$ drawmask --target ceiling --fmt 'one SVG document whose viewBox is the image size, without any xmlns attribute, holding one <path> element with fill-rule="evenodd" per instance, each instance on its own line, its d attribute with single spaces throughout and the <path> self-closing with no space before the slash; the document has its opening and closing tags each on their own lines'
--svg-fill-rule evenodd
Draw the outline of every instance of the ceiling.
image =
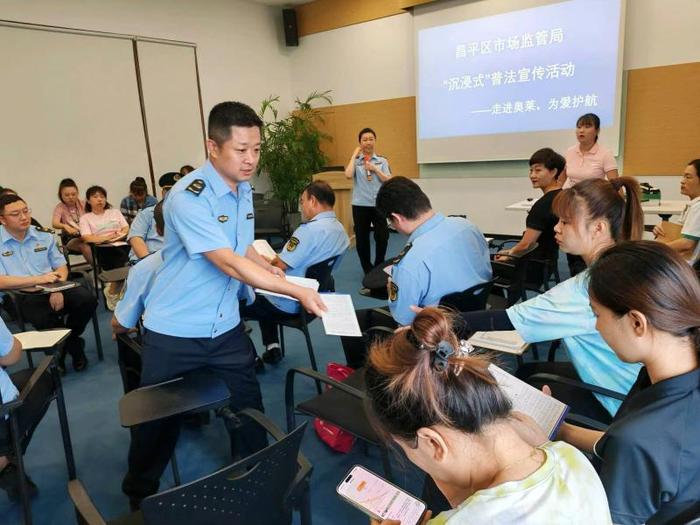
<svg viewBox="0 0 700 525">
<path fill-rule="evenodd" d="M 255 3 L 273 6 L 285 7 L 307 3 L 312 0 L 248 0 Z"/>
</svg>

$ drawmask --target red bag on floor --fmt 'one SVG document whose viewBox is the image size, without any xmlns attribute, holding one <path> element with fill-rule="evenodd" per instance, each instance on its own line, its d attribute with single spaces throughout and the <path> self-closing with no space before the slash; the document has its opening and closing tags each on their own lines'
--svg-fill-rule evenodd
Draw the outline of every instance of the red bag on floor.
<svg viewBox="0 0 700 525">
<path fill-rule="evenodd" d="M 322 441 L 335 451 L 343 453 L 348 453 L 352 448 L 356 438 L 351 434 L 332 424 L 318 418 L 316 418 L 313 423 L 317 434 Z M 355 371 L 351 368 L 337 363 L 328 363 L 326 372 L 329 377 L 338 381 L 343 381 Z"/>
</svg>

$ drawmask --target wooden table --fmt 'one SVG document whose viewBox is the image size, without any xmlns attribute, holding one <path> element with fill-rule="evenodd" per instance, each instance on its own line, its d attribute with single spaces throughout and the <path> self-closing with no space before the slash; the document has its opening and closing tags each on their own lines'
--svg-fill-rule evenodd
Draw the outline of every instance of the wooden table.
<svg viewBox="0 0 700 525">
<path fill-rule="evenodd" d="M 643 202 L 642 207 L 645 214 L 656 214 L 663 220 L 667 220 L 673 215 L 681 215 L 690 201 L 672 200 L 663 200 L 658 201 Z M 506 211 L 523 211 L 528 212 L 537 199 L 529 198 L 506 206 Z"/>
</svg>

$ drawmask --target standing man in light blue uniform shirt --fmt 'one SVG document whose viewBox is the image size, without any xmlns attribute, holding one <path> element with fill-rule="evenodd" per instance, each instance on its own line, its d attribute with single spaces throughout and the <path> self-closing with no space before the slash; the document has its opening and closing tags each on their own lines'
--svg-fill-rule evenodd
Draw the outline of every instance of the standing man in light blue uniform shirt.
<svg viewBox="0 0 700 525">
<path fill-rule="evenodd" d="M 254 368 L 254 348 L 244 329 L 238 310 L 238 294 L 243 283 L 293 296 L 307 309 L 320 316 L 325 308 L 317 292 L 288 283 L 279 270 L 268 265 L 277 275 L 243 256 L 253 240 L 254 218 L 250 180 L 256 172 L 260 151 L 262 121 L 251 108 L 239 102 L 224 102 L 215 106 L 209 114 L 207 147 L 209 159 L 203 166 L 184 177 L 174 186 L 164 204 L 165 226 L 165 243 L 162 251 L 163 261 L 145 303 L 144 324 L 145 328 L 141 384 L 145 386 L 165 381 L 194 370 L 205 370 L 225 381 L 232 394 L 231 408 L 234 412 L 246 408 L 263 409 L 261 395 Z M 169 419 L 133 428 L 129 457 L 129 469 L 121 488 L 129 496 L 131 508 L 139 508 L 142 498 L 157 492 L 161 475 L 172 455 L 179 433 L 179 419 Z M 266 446 L 265 431 L 254 425 L 245 424 L 239 430 L 237 455 L 245 456 Z"/>
<path fill-rule="evenodd" d="M 394 326 L 411 324 L 415 316 L 410 306 L 433 306 L 439 304 L 441 298 L 449 294 L 462 291 L 491 279 L 492 273 L 487 242 L 483 235 L 476 226 L 466 219 L 455 217 L 448 218 L 432 210 L 429 199 L 416 183 L 405 177 L 394 177 L 382 185 L 377 197 L 377 209 L 392 225 L 398 232 L 409 236 L 408 243 L 394 261 L 388 285 L 390 318 L 379 315 L 372 309 L 356 311 L 362 331 L 374 325 Z M 357 368 L 363 365 L 367 350 L 361 337 L 341 337 L 349 367 Z"/>
<path fill-rule="evenodd" d="M 130 261 L 135 262 L 163 248 L 164 236 L 158 232 L 154 218 L 155 205 L 140 210 L 131 224 L 127 239 L 132 248 L 129 257 Z M 164 199 L 168 192 L 182 176 L 179 172 L 169 172 L 162 175 L 159 179 L 159 186 L 161 189 L 161 199 Z"/>
<path fill-rule="evenodd" d="M 371 128 L 363 128 L 358 135 L 359 145 L 354 151 L 345 169 L 345 177 L 353 180 L 352 209 L 357 252 L 364 273 L 367 274 L 371 269 L 384 261 L 388 244 L 389 232 L 386 219 L 378 213 L 375 204 L 377 194 L 383 182 L 389 179 L 391 175 L 387 159 L 376 154 L 375 150 L 376 134 Z M 371 251 L 369 238 L 372 225 L 374 229 L 375 249 L 374 264 L 371 260 Z"/>
<path fill-rule="evenodd" d="M 334 210 L 335 196 L 332 188 L 326 182 L 319 181 L 311 183 L 305 188 L 300 197 L 301 214 L 306 221 L 297 228 L 279 255 L 269 262 L 289 275 L 304 277 L 309 267 L 345 253 L 349 245 L 349 239 L 342 225 L 337 219 Z M 260 325 L 263 343 L 266 349 L 262 357 L 263 361 L 272 364 L 278 363 L 282 358 L 278 337 L 278 326 L 277 321 L 293 317 L 299 313 L 299 303 L 288 299 L 258 294 L 253 304 L 244 308 L 243 314 L 246 319 L 257 320 Z M 340 263 L 340 256 L 336 261 L 334 269 Z"/>
</svg>

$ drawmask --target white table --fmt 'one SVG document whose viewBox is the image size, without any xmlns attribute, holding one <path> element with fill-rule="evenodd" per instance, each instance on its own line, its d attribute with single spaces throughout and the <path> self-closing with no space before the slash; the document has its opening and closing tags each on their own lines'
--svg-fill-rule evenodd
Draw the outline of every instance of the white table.
<svg viewBox="0 0 700 525">
<path fill-rule="evenodd" d="M 689 201 L 673 200 L 660 200 L 662 201 L 643 202 L 642 207 L 645 214 L 655 214 L 660 216 L 664 220 L 668 220 L 673 215 L 680 215 L 685 209 Z M 529 211 L 534 203 L 537 199 L 529 198 L 506 206 L 506 210 L 511 211 Z"/>
</svg>

